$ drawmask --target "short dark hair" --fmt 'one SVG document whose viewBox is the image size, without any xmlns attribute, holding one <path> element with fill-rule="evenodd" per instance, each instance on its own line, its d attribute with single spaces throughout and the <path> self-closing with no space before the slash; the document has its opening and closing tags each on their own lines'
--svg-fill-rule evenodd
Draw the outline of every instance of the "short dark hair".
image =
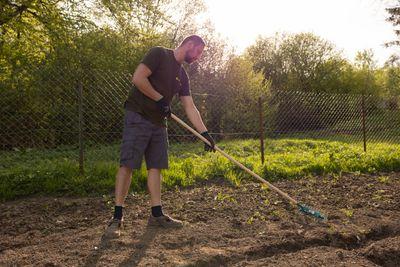
<svg viewBox="0 0 400 267">
<path fill-rule="evenodd" d="M 181 46 L 182 46 L 188 42 L 191 41 L 195 44 L 195 46 L 201 45 L 205 46 L 205 42 L 204 41 L 200 36 L 196 35 L 192 35 L 188 36 L 184 39 L 180 45 Z"/>
</svg>

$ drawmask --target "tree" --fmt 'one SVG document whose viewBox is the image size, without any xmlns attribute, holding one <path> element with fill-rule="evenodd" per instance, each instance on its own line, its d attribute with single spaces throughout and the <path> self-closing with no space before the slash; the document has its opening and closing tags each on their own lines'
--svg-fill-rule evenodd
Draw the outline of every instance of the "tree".
<svg viewBox="0 0 400 267">
<path fill-rule="evenodd" d="M 247 53 L 252 61 L 255 70 L 260 71 L 264 74 L 265 80 L 270 80 L 272 84 L 272 89 L 277 90 L 327 92 L 335 92 L 338 88 L 337 83 L 345 65 L 340 53 L 336 51 L 333 44 L 309 33 L 301 33 L 294 35 L 276 35 L 270 38 L 259 38 L 254 45 L 248 48 Z"/>
<path fill-rule="evenodd" d="M 253 70 L 251 61 L 244 56 L 232 56 L 227 62 L 225 67 L 223 71 L 223 78 L 225 82 L 226 89 L 225 89 L 228 96 L 238 98 L 237 100 L 242 99 L 243 102 L 252 101 L 268 93 L 268 83 L 264 82 L 262 73 L 258 73 Z"/>
<path fill-rule="evenodd" d="M 377 83 L 375 75 L 377 70 L 377 65 L 374 56 L 373 51 L 369 49 L 369 50 L 360 51 L 356 54 L 354 66 L 356 71 L 355 72 L 354 79 L 358 82 L 353 89 L 353 92 L 361 94 L 374 95 L 378 95 L 382 93 L 381 89 Z"/>
<path fill-rule="evenodd" d="M 124 8 L 137 11 L 134 15 L 137 20 L 129 20 L 125 28 L 119 27 L 106 17 L 106 11 L 112 4 L 102 0 L 89 1 L 67 0 L 12 0 L 0 2 L 0 97 L 6 105 L 1 105 L 2 120 L 0 127 L 14 133 L 40 129 L 29 136 L 29 143 L 48 146 L 77 141 L 71 135 L 77 128 L 77 81 L 84 82 L 84 94 L 90 94 L 85 103 L 85 114 L 94 114 L 108 121 L 104 124 L 110 125 L 118 114 L 109 112 L 102 117 L 98 107 L 110 106 L 114 100 L 107 99 L 102 96 L 105 90 L 127 90 L 115 87 L 129 85 L 125 81 L 106 88 L 107 78 L 97 75 L 103 79 L 96 79 L 93 70 L 111 70 L 118 71 L 119 78 L 132 71 L 148 48 L 161 40 L 166 40 L 164 33 L 157 31 L 163 21 L 159 22 L 160 6 L 155 4 L 162 1 L 113 1 L 112 15 L 118 18 L 128 14 Z M 10 140 L 0 140 L 7 147 L 22 146 L 27 145 L 27 138 L 21 134 Z M 98 131 L 101 127 L 89 121 L 86 127 L 97 126 L 92 131 Z M 95 16 L 98 11 L 102 11 L 104 21 Z M 139 34 L 130 36 L 129 33 L 134 31 Z"/>
<path fill-rule="evenodd" d="M 268 95 L 269 95 L 270 83 L 264 80 L 263 74 L 260 72 L 255 72 L 250 59 L 245 56 L 231 56 L 223 70 L 224 92 L 225 102 L 219 104 L 220 107 L 225 105 L 225 109 L 223 123 L 224 131 L 235 132 L 252 132 L 259 127 L 258 120 L 258 111 L 257 107 L 259 98 L 262 98 L 264 103 Z"/>
<path fill-rule="evenodd" d="M 276 34 L 272 37 L 260 37 L 256 40 L 255 44 L 251 46 L 247 49 L 245 53 L 250 59 L 253 63 L 253 67 L 255 71 L 263 73 L 264 77 L 266 81 L 271 81 L 271 85 L 273 89 L 281 89 L 283 88 L 287 78 L 287 69 L 284 63 L 284 60 L 282 56 L 282 52 L 280 48 L 283 41 L 286 37 L 285 35 L 280 35 Z"/>
<path fill-rule="evenodd" d="M 384 66 L 378 71 L 379 75 L 377 75 L 378 82 L 383 89 L 383 95 L 386 100 L 387 106 L 391 109 L 398 109 L 398 104 L 400 93 L 400 57 L 396 55 L 392 55 L 387 61 Z"/>
<path fill-rule="evenodd" d="M 24 68 L 28 69 L 44 59 L 47 53 L 51 52 L 54 43 L 67 37 L 65 30 L 67 21 L 54 2 L 48 1 L 33 1 L 10 1 L 2 2 L 0 6 L 0 69 L 6 70 L 0 74 L 2 80 L 11 79 L 11 77 L 18 78 Z"/>
<path fill-rule="evenodd" d="M 399 38 L 399 40 L 394 40 L 385 44 L 388 46 L 392 46 L 394 45 L 399 46 L 400 44 L 400 29 L 398 28 L 400 25 L 400 1 L 397 1 L 397 4 L 392 7 L 386 8 L 386 10 L 389 14 L 389 16 L 387 19 L 387 21 L 391 23 L 395 28 L 395 30 L 394 30 L 396 34 Z"/>
<path fill-rule="evenodd" d="M 285 39 L 281 46 L 283 58 L 288 70 L 288 79 L 286 87 L 287 90 L 313 91 L 318 92 L 326 92 L 328 88 L 322 88 L 317 86 L 320 80 L 327 79 L 323 76 L 324 74 L 323 67 L 333 67 L 337 64 L 327 64 L 330 62 L 336 62 L 340 61 L 339 55 L 333 44 L 321 38 L 310 33 L 301 33 L 289 37 Z"/>
<path fill-rule="evenodd" d="M 207 9 L 203 0 L 174 0 L 165 5 L 164 9 L 166 14 L 168 18 L 168 23 L 164 25 L 163 29 L 167 34 L 170 41 L 170 46 L 176 46 L 187 36 L 195 33 L 199 34 L 199 31 L 208 32 L 212 27 L 206 22 L 202 24 L 197 22 L 196 19 L 198 16 L 205 13 Z"/>
</svg>

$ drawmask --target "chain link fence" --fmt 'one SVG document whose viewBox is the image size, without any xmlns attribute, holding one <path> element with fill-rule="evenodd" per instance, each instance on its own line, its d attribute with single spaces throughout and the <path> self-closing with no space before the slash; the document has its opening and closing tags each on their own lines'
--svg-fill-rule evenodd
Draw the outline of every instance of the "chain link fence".
<svg viewBox="0 0 400 267">
<path fill-rule="evenodd" d="M 270 122 L 269 132 L 274 136 L 287 136 L 291 137 L 300 136 L 315 138 L 323 138 L 330 137 L 349 142 L 356 142 L 361 141 L 366 144 L 370 141 L 399 142 L 400 114 L 398 104 L 398 97 L 392 97 L 389 99 L 378 98 L 370 95 L 338 94 L 311 93 L 305 92 L 284 92 L 280 91 L 275 93 L 270 99 L 266 112 L 269 114 L 267 122 Z"/>
<path fill-rule="evenodd" d="M 0 81 L 0 149 L 3 156 L 9 151 L 24 151 L 51 150 L 61 154 L 65 157 L 79 160 L 82 166 L 84 159 L 89 160 L 101 151 L 103 145 L 115 145 L 113 157 L 117 161 L 123 125 L 123 104 L 131 87 L 130 74 L 118 73 L 110 71 L 88 71 L 81 75 L 77 72 L 59 71 L 37 68 L 33 68 L 29 71 L 35 74 L 33 79 L 28 75 L 10 75 L 12 79 Z M 400 126 L 399 98 L 395 97 L 384 99 L 372 96 L 284 91 L 275 91 L 257 99 L 248 97 L 193 93 L 193 98 L 209 131 L 217 140 L 245 138 L 276 138 L 287 137 L 310 138 L 335 138 L 348 142 L 360 142 L 360 149 L 366 149 L 369 141 L 399 142 Z M 197 139 L 173 121 L 169 121 L 168 129 L 170 143 L 191 142 Z M 178 116 L 187 120 L 178 100 L 174 99 L 172 110 Z M 87 147 L 97 147 L 99 149 L 86 153 Z"/>
</svg>

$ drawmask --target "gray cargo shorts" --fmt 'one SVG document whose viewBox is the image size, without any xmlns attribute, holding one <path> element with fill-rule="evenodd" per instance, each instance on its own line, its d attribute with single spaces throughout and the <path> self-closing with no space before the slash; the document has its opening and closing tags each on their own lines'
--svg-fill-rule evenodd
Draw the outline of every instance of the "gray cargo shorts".
<svg viewBox="0 0 400 267">
<path fill-rule="evenodd" d="M 168 154 L 167 150 L 168 148 L 167 129 L 163 127 L 154 124 L 137 113 L 129 110 L 125 110 L 124 124 L 120 158 L 120 166 L 126 166 L 135 169 L 140 169 L 144 155 L 147 169 L 168 169 Z"/>
</svg>

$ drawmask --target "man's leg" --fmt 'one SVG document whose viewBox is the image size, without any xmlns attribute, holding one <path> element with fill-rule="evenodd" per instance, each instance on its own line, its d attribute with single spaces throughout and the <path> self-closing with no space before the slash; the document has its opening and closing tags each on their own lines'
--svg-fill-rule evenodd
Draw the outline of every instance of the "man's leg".
<svg viewBox="0 0 400 267">
<path fill-rule="evenodd" d="M 150 195 L 151 207 L 151 215 L 148 224 L 150 226 L 158 226 L 170 228 L 179 228 L 183 226 L 182 222 L 171 217 L 163 213 L 161 203 L 161 184 L 162 178 L 161 173 L 161 169 L 168 169 L 168 153 L 167 151 L 168 147 L 167 132 L 165 128 L 156 126 L 154 124 L 151 139 L 146 149 L 145 154 L 146 166 L 148 170 L 147 184 Z"/>
<path fill-rule="evenodd" d="M 140 169 L 143 156 L 151 136 L 151 132 L 149 129 L 148 123 L 138 113 L 126 110 L 124 120 L 124 127 L 122 135 L 122 140 L 120 158 L 120 167 L 116 175 L 115 192 L 115 208 L 114 219 L 122 220 L 122 208 L 129 190 L 131 182 L 132 170 L 135 169 Z"/>
<path fill-rule="evenodd" d="M 151 215 L 149 219 L 149 226 L 159 226 L 169 228 L 179 228 L 183 226 L 183 224 L 181 221 L 174 219 L 167 215 L 163 214 L 161 202 L 161 184 L 162 178 L 160 169 L 152 168 L 148 170 L 147 184 L 150 195 L 151 209 Z"/>
<path fill-rule="evenodd" d="M 130 187 L 131 181 L 132 172 L 132 168 L 125 166 L 120 166 L 116 176 L 115 191 L 115 204 L 114 215 L 113 219 L 115 219 L 122 220 L 123 214 L 123 206 Z"/>
<path fill-rule="evenodd" d="M 116 176 L 115 189 L 115 202 L 114 215 L 112 220 L 111 220 L 105 233 L 106 236 L 112 238 L 120 236 L 121 232 L 120 231 L 122 226 L 123 220 L 123 206 L 130 187 L 131 182 L 132 168 L 124 166 L 121 166 L 118 171 Z"/>
<path fill-rule="evenodd" d="M 116 175 L 115 190 L 115 206 L 113 219 L 109 223 L 106 232 L 106 236 L 112 237 L 116 237 L 120 235 L 120 230 L 123 223 L 123 206 L 130 187 L 131 181 L 132 169 L 140 169 L 145 149 L 151 137 L 151 131 L 148 130 L 148 127 L 143 118 L 137 113 L 126 110 L 124 120 L 124 127 L 122 137 L 122 141 L 120 157 L 120 167 Z"/>
<path fill-rule="evenodd" d="M 116 176 L 115 191 L 115 206 L 123 206 L 124 202 L 129 190 L 131 182 L 132 171 L 131 167 L 121 166 L 118 171 Z"/>
<path fill-rule="evenodd" d="M 162 170 L 153 168 L 148 170 L 147 184 L 150 195 L 151 207 L 160 206 L 161 206 L 161 171 Z"/>
<path fill-rule="evenodd" d="M 161 200 L 161 182 L 162 178 L 161 173 L 161 169 L 168 169 L 168 151 L 167 134 L 166 129 L 158 126 L 152 126 L 152 137 L 149 143 L 145 152 L 145 157 L 148 174 L 147 175 L 147 184 L 150 195 L 151 207 L 151 211 L 152 217 L 159 217 L 163 215 L 162 211 Z"/>
</svg>

